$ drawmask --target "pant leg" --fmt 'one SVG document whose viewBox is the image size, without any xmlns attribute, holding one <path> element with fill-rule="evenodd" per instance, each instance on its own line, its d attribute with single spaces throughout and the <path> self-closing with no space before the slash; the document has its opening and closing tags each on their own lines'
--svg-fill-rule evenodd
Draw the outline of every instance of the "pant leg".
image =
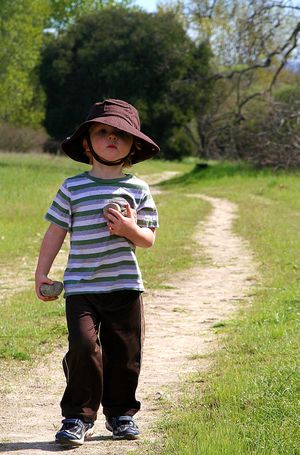
<svg viewBox="0 0 300 455">
<path fill-rule="evenodd" d="M 141 366 L 142 354 L 142 346 L 144 330 L 144 325 L 143 306 L 141 293 L 136 291 L 124 291 L 112 293 L 108 302 L 102 307 L 100 337 L 102 349 L 103 363 L 103 395 L 102 402 L 104 414 L 109 418 L 120 415 L 134 415 L 140 408 L 140 402 L 136 400 L 135 395 Z"/>
<path fill-rule="evenodd" d="M 102 359 L 98 336 L 100 317 L 95 304 L 95 299 L 90 299 L 90 295 L 73 295 L 66 298 L 66 311 L 67 323 L 69 334 L 69 349 L 63 361 L 63 365 L 67 381 L 67 385 L 63 396 L 61 402 L 62 415 L 67 418 L 80 418 L 87 422 L 92 422 L 96 419 L 98 410 L 101 402 L 103 385 Z"/>
</svg>

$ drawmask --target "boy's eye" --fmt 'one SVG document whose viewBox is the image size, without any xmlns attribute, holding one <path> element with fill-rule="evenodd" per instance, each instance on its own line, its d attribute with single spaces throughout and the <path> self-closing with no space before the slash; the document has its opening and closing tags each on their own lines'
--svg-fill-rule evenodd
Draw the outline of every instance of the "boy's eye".
<svg viewBox="0 0 300 455">
<path fill-rule="evenodd" d="M 102 128 L 100 129 L 95 133 L 101 135 L 106 135 L 108 132 L 106 128 Z"/>
<path fill-rule="evenodd" d="M 102 137 L 107 135 L 112 134 L 121 138 L 128 138 L 132 136 L 130 134 L 123 131 L 119 130 L 112 131 L 104 127 L 97 130 L 96 129 L 95 134 Z"/>
<path fill-rule="evenodd" d="M 129 134 L 123 131 L 118 131 L 116 134 L 120 137 L 125 138 L 130 136 Z"/>
</svg>

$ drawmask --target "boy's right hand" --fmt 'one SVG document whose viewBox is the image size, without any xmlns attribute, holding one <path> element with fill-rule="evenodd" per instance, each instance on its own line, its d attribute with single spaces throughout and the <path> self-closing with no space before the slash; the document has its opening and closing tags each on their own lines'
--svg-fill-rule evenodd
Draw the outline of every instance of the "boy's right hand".
<svg viewBox="0 0 300 455">
<path fill-rule="evenodd" d="M 45 301 L 52 301 L 58 298 L 57 296 L 51 296 L 53 297 L 41 295 L 40 288 L 42 284 L 53 284 L 54 282 L 45 275 L 36 275 L 35 278 L 35 288 L 37 296 L 40 300 Z"/>
</svg>

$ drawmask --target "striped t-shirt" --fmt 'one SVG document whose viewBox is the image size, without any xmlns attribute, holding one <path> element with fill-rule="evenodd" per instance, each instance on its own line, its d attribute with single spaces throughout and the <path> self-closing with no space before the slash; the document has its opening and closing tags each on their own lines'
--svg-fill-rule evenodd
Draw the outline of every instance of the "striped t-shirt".
<svg viewBox="0 0 300 455">
<path fill-rule="evenodd" d="M 116 179 L 101 179 L 92 176 L 85 172 L 65 180 L 58 191 L 52 204 L 45 217 L 49 221 L 69 231 L 70 235 L 70 250 L 67 267 L 64 276 L 65 295 L 89 293 L 99 293 L 123 290 L 144 290 L 142 278 L 135 253 L 135 246 L 126 238 L 110 234 L 106 221 L 103 216 L 103 208 L 113 197 L 121 197 L 126 199 L 130 205 L 137 213 L 137 224 L 141 227 L 158 228 L 158 217 L 156 207 L 147 184 L 143 181 L 133 176 L 128 174 Z"/>
</svg>

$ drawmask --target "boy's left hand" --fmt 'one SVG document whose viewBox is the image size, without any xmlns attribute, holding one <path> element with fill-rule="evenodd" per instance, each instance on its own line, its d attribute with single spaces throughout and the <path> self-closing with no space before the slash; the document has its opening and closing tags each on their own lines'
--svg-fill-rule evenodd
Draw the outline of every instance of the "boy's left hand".
<svg viewBox="0 0 300 455">
<path fill-rule="evenodd" d="M 110 208 L 107 215 L 108 222 L 107 225 L 109 230 L 111 234 L 124 237 L 130 236 L 137 228 L 138 226 L 136 222 L 136 215 L 135 210 L 132 209 L 128 203 L 126 207 L 127 212 L 127 216 L 123 216 L 121 213 L 114 209 Z"/>
</svg>

